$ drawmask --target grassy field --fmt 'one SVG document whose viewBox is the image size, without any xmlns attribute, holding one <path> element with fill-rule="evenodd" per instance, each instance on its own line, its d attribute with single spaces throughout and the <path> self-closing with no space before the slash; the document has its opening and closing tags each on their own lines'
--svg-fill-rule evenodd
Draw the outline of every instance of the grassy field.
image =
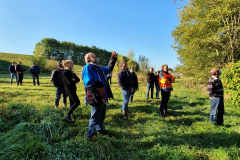
<svg viewBox="0 0 240 160">
<path fill-rule="evenodd" d="M 68 108 L 62 107 L 60 102 L 60 109 L 56 110 L 54 108 L 55 91 L 53 86 L 50 82 L 50 75 L 45 74 L 40 76 L 40 80 L 41 86 L 32 86 L 32 80 L 30 75 L 24 75 L 23 86 L 10 85 L 9 81 L 10 75 L 0 74 L 0 115 L 0 159 L 4 160 L 13 159 L 125 159 L 210 159 L 240 159 L 240 119 L 239 121 L 240 111 L 236 107 L 228 105 L 228 101 L 225 101 L 224 127 L 215 126 L 209 122 L 209 115 L 210 103 L 207 95 L 199 91 L 192 88 L 187 88 L 182 85 L 185 79 L 177 79 L 173 85 L 174 89 L 171 96 L 169 104 L 169 110 L 170 114 L 164 119 L 159 118 L 159 109 L 160 100 L 155 99 L 145 100 L 146 86 L 145 82 L 140 82 L 140 89 L 135 95 L 133 104 L 129 106 L 130 118 L 127 122 L 121 119 L 121 111 L 122 97 L 121 90 L 117 84 L 117 80 L 113 79 L 112 89 L 115 99 L 110 101 L 110 106 L 107 107 L 107 116 L 105 121 L 106 135 L 97 137 L 97 142 L 88 142 L 86 138 L 90 113 L 90 106 L 83 106 L 84 92 L 82 82 L 78 83 L 78 89 L 77 93 L 82 104 L 74 112 L 74 117 L 75 123 L 70 125 L 61 121 L 63 116 L 67 113 Z"/>
</svg>

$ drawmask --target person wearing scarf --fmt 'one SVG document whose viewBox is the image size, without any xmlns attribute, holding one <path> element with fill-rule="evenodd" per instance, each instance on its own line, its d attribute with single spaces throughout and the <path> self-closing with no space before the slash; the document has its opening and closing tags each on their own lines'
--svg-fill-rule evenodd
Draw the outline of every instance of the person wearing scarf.
<svg viewBox="0 0 240 160">
<path fill-rule="evenodd" d="M 65 91 L 66 95 L 68 96 L 70 101 L 70 105 L 68 113 L 66 114 L 62 120 L 68 123 L 72 123 L 73 122 L 71 118 L 71 116 L 74 110 L 80 105 L 80 101 L 76 93 L 77 87 L 76 88 L 76 83 L 80 82 L 80 80 L 76 75 L 73 70 L 72 71 L 74 65 L 72 60 L 64 60 L 63 59 L 62 64 L 64 67 L 63 73 L 62 74 Z"/>
<path fill-rule="evenodd" d="M 161 92 L 161 96 L 162 100 L 160 106 L 160 117 L 164 117 L 165 116 L 163 115 L 168 113 L 167 108 L 168 103 L 171 93 L 171 92 L 173 89 L 172 84 L 174 81 L 175 80 L 173 76 L 169 73 L 168 72 L 168 65 L 162 65 L 162 70 L 159 76 L 159 80 Z"/>
<path fill-rule="evenodd" d="M 110 73 L 113 69 L 115 65 L 117 59 L 117 55 L 116 52 L 113 52 L 108 64 L 108 66 L 103 66 L 97 65 L 97 64 L 99 60 L 95 54 L 90 52 L 91 53 L 88 53 L 84 56 L 86 64 L 82 72 L 82 76 L 84 85 L 86 89 L 87 95 L 87 103 L 92 106 L 91 107 L 91 117 L 90 117 L 88 130 L 87 139 L 90 141 L 94 141 L 96 140 L 95 129 L 97 126 L 97 134 L 99 135 L 103 135 L 105 131 L 104 126 L 104 120 L 106 116 L 106 104 L 108 104 L 108 99 L 113 98 L 112 92 L 109 85 L 107 81 L 107 77 L 106 75 Z M 100 91 L 99 89 L 101 89 L 101 93 Z"/>
</svg>

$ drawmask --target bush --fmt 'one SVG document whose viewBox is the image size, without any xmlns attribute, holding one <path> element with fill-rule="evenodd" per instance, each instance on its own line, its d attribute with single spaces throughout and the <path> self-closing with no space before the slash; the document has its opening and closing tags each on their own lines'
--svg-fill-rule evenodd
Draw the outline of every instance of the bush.
<svg viewBox="0 0 240 160">
<path fill-rule="evenodd" d="M 229 94 L 230 98 L 230 99 L 234 105 L 239 106 L 240 102 L 240 68 L 240 61 L 239 61 L 235 63 L 233 62 L 229 63 L 221 70 L 222 72 L 221 79 L 225 89 L 226 93 Z"/>
</svg>

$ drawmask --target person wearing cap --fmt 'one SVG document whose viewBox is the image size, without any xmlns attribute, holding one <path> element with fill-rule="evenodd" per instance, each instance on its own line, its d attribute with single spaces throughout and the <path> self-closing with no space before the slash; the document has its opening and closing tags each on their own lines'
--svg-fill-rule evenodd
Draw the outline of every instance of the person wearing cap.
<svg viewBox="0 0 240 160">
<path fill-rule="evenodd" d="M 35 77 L 37 79 L 37 83 L 39 87 L 40 85 L 39 80 L 40 68 L 41 67 L 37 66 L 35 62 L 33 62 L 33 66 L 30 67 L 30 73 L 32 74 L 33 80 L 33 86 L 35 86 Z"/>
<path fill-rule="evenodd" d="M 223 94 L 224 96 L 223 86 L 221 81 L 219 77 L 220 73 L 219 69 L 215 68 L 213 68 L 210 72 L 212 76 L 209 80 L 208 83 L 207 88 L 207 92 L 209 95 L 211 109 L 210 107 L 210 121 L 215 124 L 218 125 L 223 125 L 224 106 L 224 99 Z"/>
<path fill-rule="evenodd" d="M 16 63 L 14 60 L 11 65 L 10 64 L 8 70 L 10 73 L 11 77 L 10 82 L 11 85 L 14 77 L 15 77 L 16 81 L 16 84 L 18 80 L 17 79 L 17 74 L 15 69 Z"/>
<path fill-rule="evenodd" d="M 61 61 L 57 63 L 57 66 L 58 68 L 52 71 L 51 77 L 51 81 L 55 87 L 56 96 L 55 101 L 55 108 L 56 110 L 59 106 L 59 101 L 61 97 L 62 94 L 63 102 L 63 106 L 66 106 L 67 104 L 67 97 L 65 92 L 63 80 L 62 76 L 63 68 L 62 62 Z"/>
<path fill-rule="evenodd" d="M 106 104 L 108 104 L 108 99 L 113 98 L 112 92 L 110 87 L 107 81 L 107 77 L 106 75 L 112 71 L 115 65 L 117 59 L 117 55 L 116 52 L 113 52 L 108 64 L 108 66 L 103 66 L 97 65 L 97 64 L 99 60 L 96 55 L 90 52 L 85 55 L 85 60 L 86 64 L 82 72 L 83 82 L 85 86 L 86 87 L 88 104 L 91 105 L 91 116 L 89 122 L 88 132 L 87 137 L 89 141 L 95 141 L 96 136 L 95 135 L 95 127 L 97 127 L 97 134 L 103 135 L 105 130 L 104 129 L 104 120 L 106 116 Z"/>
</svg>

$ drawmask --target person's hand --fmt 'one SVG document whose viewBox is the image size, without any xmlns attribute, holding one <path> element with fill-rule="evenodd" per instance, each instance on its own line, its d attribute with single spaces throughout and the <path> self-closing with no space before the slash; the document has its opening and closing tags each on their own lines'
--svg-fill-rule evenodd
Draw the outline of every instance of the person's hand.
<svg viewBox="0 0 240 160">
<path fill-rule="evenodd" d="M 167 78 L 168 81 L 172 81 L 172 79 L 171 78 Z"/>
<path fill-rule="evenodd" d="M 138 86 L 136 90 L 139 90 L 139 88 Z"/>
<path fill-rule="evenodd" d="M 73 81 L 76 81 L 74 80 L 76 79 L 72 78 Z"/>
<path fill-rule="evenodd" d="M 113 58 L 114 57 L 117 57 L 117 55 L 115 51 L 112 53 Z"/>
</svg>

